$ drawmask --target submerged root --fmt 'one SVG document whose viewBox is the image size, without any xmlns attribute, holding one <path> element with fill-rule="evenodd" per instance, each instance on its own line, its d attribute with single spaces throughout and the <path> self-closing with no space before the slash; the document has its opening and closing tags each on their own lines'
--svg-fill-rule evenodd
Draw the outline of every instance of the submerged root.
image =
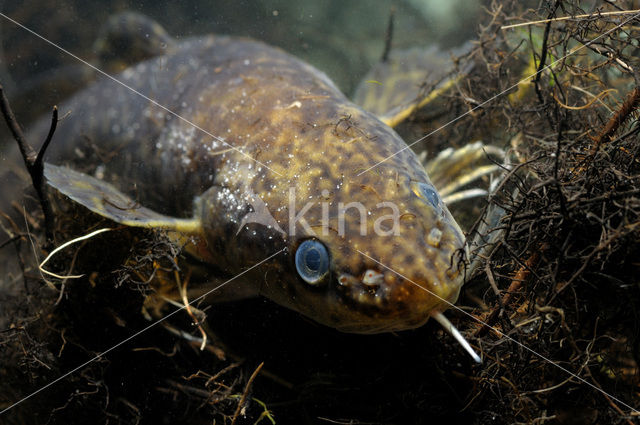
<svg viewBox="0 0 640 425">
<path fill-rule="evenodd" d="M 45 274 L 62 280 L 69 279 L 76 279 L 80 278 L 84 276 L 84 274 L 76 275 L 61 275 L 49 271 L 44 269 L 44 265 L 57 253 L 69 246 L 74 244 L 91 238 L 101 233 L 114 230 L 110 228 L 103 228 L 88 234 L 71 240 L 63 244 L 56 248 L 40 263 L 38 267 L 41 272 Z"/>
</svg>

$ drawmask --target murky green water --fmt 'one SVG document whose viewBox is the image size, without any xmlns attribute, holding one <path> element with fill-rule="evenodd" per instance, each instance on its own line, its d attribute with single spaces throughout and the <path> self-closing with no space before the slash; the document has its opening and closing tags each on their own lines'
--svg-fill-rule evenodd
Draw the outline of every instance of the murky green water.
<svg viewBox="0 0 640 425">
<path fill-rule="evenodd" d="M 381 56 L 384 50 L 386 29 L 391 11 L 395 10 L 392 49 L 435 44 L 453 48 L 473 36 L 480 11 L 479 2 L 424 0 L 310 1 L 261 0 L 257 1 L 194 1 L 184 2 L 156 1 L 122 1 L 112 2 L 64 0 L 56 3 L 39 1 L 3 2 L 1 11 L 60 47 L 96 65 L 97 50 L 96 45 L 100 32 L 109 18 L 119 13 L 133 10 L 157 20 L 173 37 L 180 38 L 209 33 L 228 34 L 252 37 L 283 48 L 326 72 L 346 94 L 350 94 L 359 80 Z M 87 70 L 77 70 L 83 66 L 78 60 L 2 17 L 0 21 L 0 77 L 17 109 L 28 120 L 59 102 L 67 93 L 87 83 L 77 75 Z"/>
</svg>

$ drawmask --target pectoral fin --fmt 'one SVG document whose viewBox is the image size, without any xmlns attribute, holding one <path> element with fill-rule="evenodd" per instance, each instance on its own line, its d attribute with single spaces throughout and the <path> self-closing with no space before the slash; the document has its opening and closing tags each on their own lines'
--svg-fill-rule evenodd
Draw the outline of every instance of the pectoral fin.
<svg viewBox="0 0 640 425">
<path fill-rule="evenodd" d="M 44 170 L 44 175 L 49 185 L 79 204 L 99 215 L 127 226 L 170 230 L 185 235 L 196 235 L 201 233 L 201 223 L 199 218 L 186 219 L 167 216 L 145 207 L 121 192 L 111 184 L 68 168 L 45 163 Z"/>
</svg>

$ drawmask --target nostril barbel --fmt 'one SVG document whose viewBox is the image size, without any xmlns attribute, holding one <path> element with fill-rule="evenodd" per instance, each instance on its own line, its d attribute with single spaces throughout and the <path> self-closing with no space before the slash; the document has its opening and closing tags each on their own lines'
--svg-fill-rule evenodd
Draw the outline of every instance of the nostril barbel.
<svg viewBox="0 0 640 425">
<path fill-rule="evenodd" d="M 438 248 L 442 237 L 442 231 L 435 227 L 431 229 L 431 230 L 427 236 L 426 240 L 428 244 L 432 246 L 433 247 Z"/>
<path fill-rule="evenodd" d="M 362 282 L 367 285 L 378 285 L 382 283 L 384 277 L 383 273 L 378 272 L 374 270 L 368 269 L 364 274 L 363 279 L 362 277 Z"/>
</svg>

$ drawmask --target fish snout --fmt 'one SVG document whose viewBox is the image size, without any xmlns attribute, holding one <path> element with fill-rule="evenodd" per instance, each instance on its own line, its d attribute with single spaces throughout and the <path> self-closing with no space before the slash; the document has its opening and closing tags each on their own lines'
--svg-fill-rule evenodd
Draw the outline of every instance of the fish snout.
<svg viewBox="0 0 640 425">
<path fill-rule="evenodd" d="M 366 270 L 359 276 L 344 274 L 339 275 L 337 281 L 337 289 L 346 304 L 365 315 L 369 316 L 371 329 L 382 329 L 386 331 L 392 331 L 416 328 L 423 325 L 428 319 L 433 310 L 443 311 L 456 301 L 461 286 L 458 281 L 458 277 L 452 274 L 450 280 L 436 279 L 430 279 L 424 275 L 412 277 L 406 276 L 395 271 L 382 268 L 377 269 L 371 268 Z"/>
</svg>

